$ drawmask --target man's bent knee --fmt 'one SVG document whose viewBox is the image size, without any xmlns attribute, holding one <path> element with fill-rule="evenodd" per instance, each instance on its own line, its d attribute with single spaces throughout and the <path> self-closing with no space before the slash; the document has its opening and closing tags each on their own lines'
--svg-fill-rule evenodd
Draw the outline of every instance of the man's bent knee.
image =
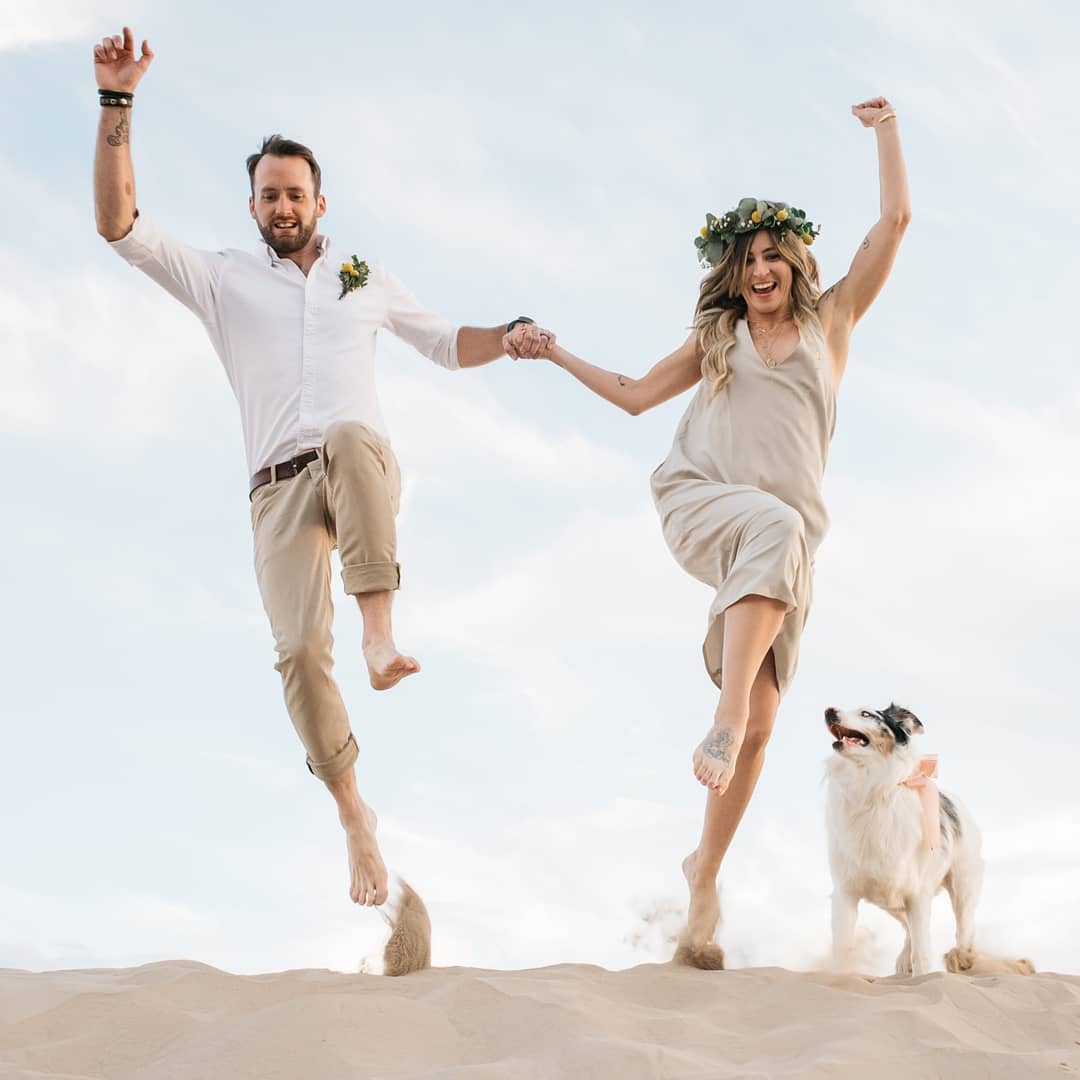
<svg viewBox="0 0 1080 1080">
<path fill-rule="evenodd" d="M 333 422 L 326 427 L 324 434 L 324 446 L 329 455 L 342 452 L 349 454 L 365 449 L 372 453 L 381 454 L 384 443 L 376 431 L 368 425 L 358 421 L 342 421 Z"/>
<path fill-rule="evenodd" d="M 279 659 L 275 667 L 282 675 L 297 676 L 301 678 L 316 677 L 325 671 L 329 671 L 331 660 L 330 644 L 320 636 L 310 635 L 301 635 L 294 638 L 280 639 L 276 646 Z"/>
</svg>

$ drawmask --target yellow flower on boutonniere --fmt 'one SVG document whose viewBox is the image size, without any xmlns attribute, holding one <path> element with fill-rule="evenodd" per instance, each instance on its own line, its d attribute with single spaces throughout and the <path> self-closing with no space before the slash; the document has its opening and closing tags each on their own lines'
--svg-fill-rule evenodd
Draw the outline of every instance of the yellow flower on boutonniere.
<svg viewBox="0 0 1080 1080">
<path fill-rule="evenodd" d="M 358 259 L 355 253 L 349 262 L 344 262 L 339 272 L 339 280 L 341 284 L 341 292 L 339 296 L 339 300 L 355 289 L 365 287 L 370 272 L 367 263 Z"/>
</svg>

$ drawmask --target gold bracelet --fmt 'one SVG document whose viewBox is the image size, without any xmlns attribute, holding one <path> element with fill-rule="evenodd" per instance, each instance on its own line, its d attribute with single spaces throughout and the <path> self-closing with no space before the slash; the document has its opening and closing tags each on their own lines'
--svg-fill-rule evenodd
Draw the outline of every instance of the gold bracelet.
<svg viewBox="0 0 1080 1080">
<path fill-rule="evenodd" d="M 897 115 L 895 111 L 890 111 L 879 117 L 875 122 L 875 126 L 879 126 L 886 121 L 891 119 L 895 119 Z"/>
</svg>

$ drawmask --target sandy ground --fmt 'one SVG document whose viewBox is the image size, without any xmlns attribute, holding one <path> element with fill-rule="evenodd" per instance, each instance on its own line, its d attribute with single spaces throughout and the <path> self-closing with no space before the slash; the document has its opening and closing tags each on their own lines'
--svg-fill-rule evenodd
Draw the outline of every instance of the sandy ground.
<svg viewBox="0 0 1080 1080">
<path fill-rule="evenodd" d="M 1049 974 L 971 977 L 940 973 L 909 979 L 798 973 L 772 968 L 709 972 L 667 965 L 645 965 L 618 973 L 580 964 L 521 971 L 488 971 L 465 968 L 432 969 L 399 978 L 309 970 L 250 976 L 233 975 L 190 961 L 168 961 L 131 969 L 46 972 L 0 971 L 0 1076 L 158 1080 L 398 1078 L 712 1078 L 828 1077 L 832 1080 L 917 1080 L 1031 1080 L 1080 1074 L 1080 977 Z"/>
</svg>

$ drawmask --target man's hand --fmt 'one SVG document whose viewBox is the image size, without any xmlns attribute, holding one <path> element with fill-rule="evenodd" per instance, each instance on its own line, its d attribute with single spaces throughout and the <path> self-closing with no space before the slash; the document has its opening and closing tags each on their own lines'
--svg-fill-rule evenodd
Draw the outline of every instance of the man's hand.
<svg viewBox="0 0 1080 1080">
<path fill-rule="evenodd" d="M 146 40 L 142 42 L 141 57 L 136 57 L 134 38 L 131 28 L 124 26 L 122 36 L 103 37 L 102 44 L 94 46 L 94 67 L 98 88 L 133 93 L 136 87 L 153 60 L 154 54 Z"/>
<path fill-rule="evenodd" d="M 504 350 L 512 359 L 532 359 L 546 357 L 548 349 L 555 344 L 556 336 L 552 331 L 533 324 L 519 323 L 512 332 L 504 335 L 502 341 Z"/>
</svg>

